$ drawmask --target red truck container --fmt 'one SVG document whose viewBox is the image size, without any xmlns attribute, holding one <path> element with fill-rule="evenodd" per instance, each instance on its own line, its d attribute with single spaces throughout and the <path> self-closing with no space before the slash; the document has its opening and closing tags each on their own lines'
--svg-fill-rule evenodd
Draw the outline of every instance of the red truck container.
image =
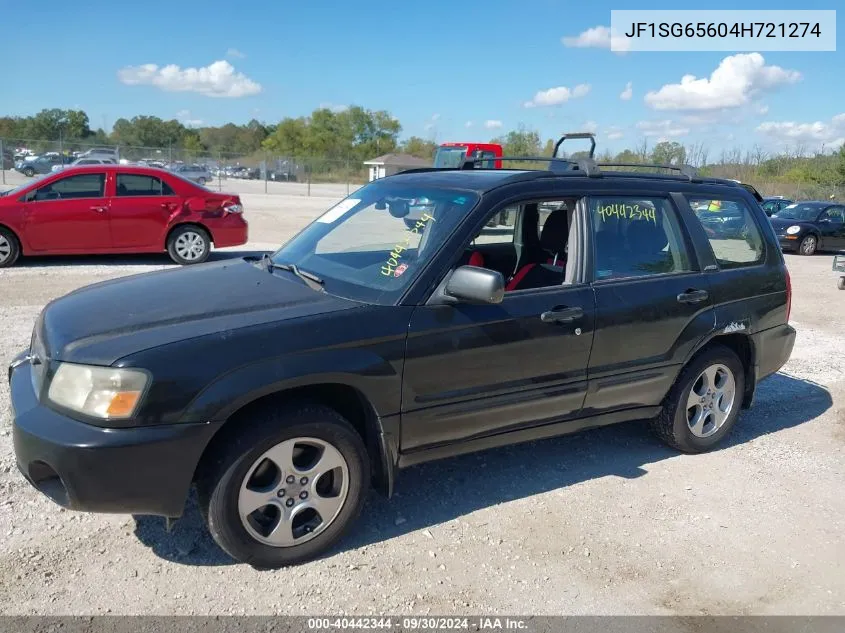
<svg viewBox="0 0 845 633">
<path fill-rule="evenodd" d="M 460 166 L 461 159 L 467 156 L 472 156 L 477 153 L 481 159 L 487 158 L 494 159 L 489 163 L 482 164 L 486 168 L 493 167 L 497 169 L 502 168 L 502 161 L 497 159 L 503 156 L 502 146 L 498 144 L 465 142 L 450 142 L 441 144 L 436 151 L 434 158 L 434 168 L 456 168 Z"/>
</svg>

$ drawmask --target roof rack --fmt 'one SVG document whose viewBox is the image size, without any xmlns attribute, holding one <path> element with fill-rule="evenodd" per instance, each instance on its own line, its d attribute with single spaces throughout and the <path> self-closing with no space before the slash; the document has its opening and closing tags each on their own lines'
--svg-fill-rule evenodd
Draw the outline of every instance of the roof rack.
<svg viewBox="0 0 845 633">
<path fill-rule="evenodd" d="M 576 139 L 589 139 L 591 143 L 589 158 L 593 159 L 596 147 L 595 134 L 591 132 L 578 132 L 574 133 L 566 133 L 556 142 L 551 156 L 557 158 L 558 150 L 565 141 Z"/>
<path fill-rule="evenodd" d="M 693 167 L 689 165 L 656 164 L 640 163 L 604 162 L 596 164 L 599 167 L 614 167 L 637 168 L 645 168 L 664 169 L 678 172 L 682 175 L 688 178 L 689 182 L 701 182 L 697 170 Z"/>
<path fill-rule="evenodd" d="M 547 170 L 554 172 L 568 172 L 579 171 L 590 177 L 600 177 L 604 175 L 602 168 L 661 169 L 677 172 L 691 182 L 703 182 L 695 168 L 689 165 L 680 165 L 649 163 L 604 162 L 599 163 L 595 161 L 595 134 L 591 132 L 574 132 L 565 134 L 556 142 L 551 156 L 532 157 L 528 156 L 504 156 L 493 159 L 489 157 L 482 158 L 479 152 L 475 152 L 472 156 L 463 156 L 459 166 L 458 170 L 474 169 L 494 161 L 543 162 L 547 163 Z M 558 151 L 565 141 L 587 139 L 591 144 L 588 157 L 570 158 L 558 157 Z M 652 177 L 660 177 L 657 173 Z"/>
</svg>

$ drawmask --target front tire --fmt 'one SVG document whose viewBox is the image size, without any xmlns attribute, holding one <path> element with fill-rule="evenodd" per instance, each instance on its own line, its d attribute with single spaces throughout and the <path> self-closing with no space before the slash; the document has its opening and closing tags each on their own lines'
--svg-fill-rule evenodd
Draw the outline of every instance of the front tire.
<svg viewBox="0 0 845 633">
<path fill-rule="evenodd" d="M 0 268 L 9 267 L 13 265 L 17 260 L 20 254 L 20 246 L 16 236 L 10 231 L 0 226 Z"/>
<path fill-rule="evenodd" d="M 809 256 L 814 254 L 817 251 L 818 241 L 815 235 L 806 235 L 800 242 L 798 250 L 799 254 Z"/>
<path fill-rule="evenodd" d="M 273 569 L 312 560 L 327 550 L 341 538 L 360 513 L 367 487 L 369 471 L 367 453 L 360 436 L 342 416 L 332 409 L 321 405 L 304 403 L 280 409 L 267 409 L 255 425 L 239 428 L 238 434 L 222 444 L 222 450 L 210 460 L 197 484 L 200 507 L 206 517 L 210 533 L 219 546 L 235 559 L 261 569 Z"/>
<path fill-rule="evenodd" d="M 24 176 L 32 178 L 35 174 L 35 173 L 34 169 L 30 168 L 24 168 L 22 172 Z"/>
<path fill-rule="evenodd" d="M 197 183 L 202 186 L 206 184 L 207 180 L 203 177 L 201 177 L 197 179 Z"/>
<path fill-rule="evenodd" d="M 660 415 L 652 421 L 652 428 L 660 438 L 673 448 L 689 453 L 700 453 L 710 450 L 718 444 L 729 434 L 739 415 L 744 392 L 745 371 L 740 360 L 733 351 L 723 345 L 713 345 L 691 361 L 682 371 L 666 398 Z"/>
<path fill-rule="evenodd" d="M 845 277 L 840 277 L 837 282 L 837 286 L 839 290 L 845 290 Z"/>
<path fill-rule="evenodd" d="M 211 248 L 211 241 L 208 232 L 203 228 L 193 225 L 178 226 L 172 231 L 167 240 L 167 250 L 169 255 L 174 262 L 181 265 L 186 265 L 202 263 L 208 259 Z"/>
</svg>

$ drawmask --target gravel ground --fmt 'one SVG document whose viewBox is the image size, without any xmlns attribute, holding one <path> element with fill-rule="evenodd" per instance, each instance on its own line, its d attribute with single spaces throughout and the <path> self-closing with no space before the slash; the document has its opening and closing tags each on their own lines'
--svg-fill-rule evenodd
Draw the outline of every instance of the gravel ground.
<svg viewBox="0 0 845 633">
<path fill-rule="evenodd" d="M 9 391 L 0 380 L 0 614 L 365 614 L 369 613 L 502 614 L 845 614 L 845 504 L 843 466 L 845 439 L 845 339 L 832 315 L 841 313 L 845 292 L 837 291 L 829 254 L 809 258 L 787 256 L 794 287 L 793 319 L 799 334 L 793 356 L 782 372 L 762 383 L 755 408 L 744 413 L 725 449 L 699 456 L 680 455 L 662 446 L 642 424 L 629 424 L 427 464 L 402 472 L 393 501 L 370 494 L 361 522 L 337 549 L 319 561 L 274 572 L 259 572 L 228 560 L 207 536 L 193 501 L 170 535 L 159 518 L 65 512 L 32 489 L 15 470 L 10 432 Z M 34 259 L 0 273 L 0 360 L 3 366 L 28 343 L 33 321 L 46 301 L 94 281 L 167 267 L 165 257 L 137 257 Z M 272 248 L 333 202 L 331 198 L 294 195 L 243 194 L 254 243 L 213 256 L 223 257 Z"/>
</svg>

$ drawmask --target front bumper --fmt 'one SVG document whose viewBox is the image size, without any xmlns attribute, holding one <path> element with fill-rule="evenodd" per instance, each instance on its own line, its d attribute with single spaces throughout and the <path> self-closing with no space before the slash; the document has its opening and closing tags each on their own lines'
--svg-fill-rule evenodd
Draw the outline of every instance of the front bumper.
<svg viewBox="0 0 845 633">
<path fill-rule="evenodd" d="M 24 353 L 13 361 L 9 376 L 13 414 L 13 439 L 18 468 L 26 479 L 37 489 L 63 507 L 79 511 L 160 515 L 173 518 L 181 516 L 200 456 L 217 427 L 209 424 L 186 424 L 107 429 L 80 422 L 56 412 L 39 402 L 32 387 L 30 364 Z"/>
<path fill-rule="evenodd" d="M 796 236 L 789 236 L 789 240 L 786 236 L 778 236 L 779 243 L 782 250 L 792 252 L 797 251 L 800 241 Z"/>
</svg>

